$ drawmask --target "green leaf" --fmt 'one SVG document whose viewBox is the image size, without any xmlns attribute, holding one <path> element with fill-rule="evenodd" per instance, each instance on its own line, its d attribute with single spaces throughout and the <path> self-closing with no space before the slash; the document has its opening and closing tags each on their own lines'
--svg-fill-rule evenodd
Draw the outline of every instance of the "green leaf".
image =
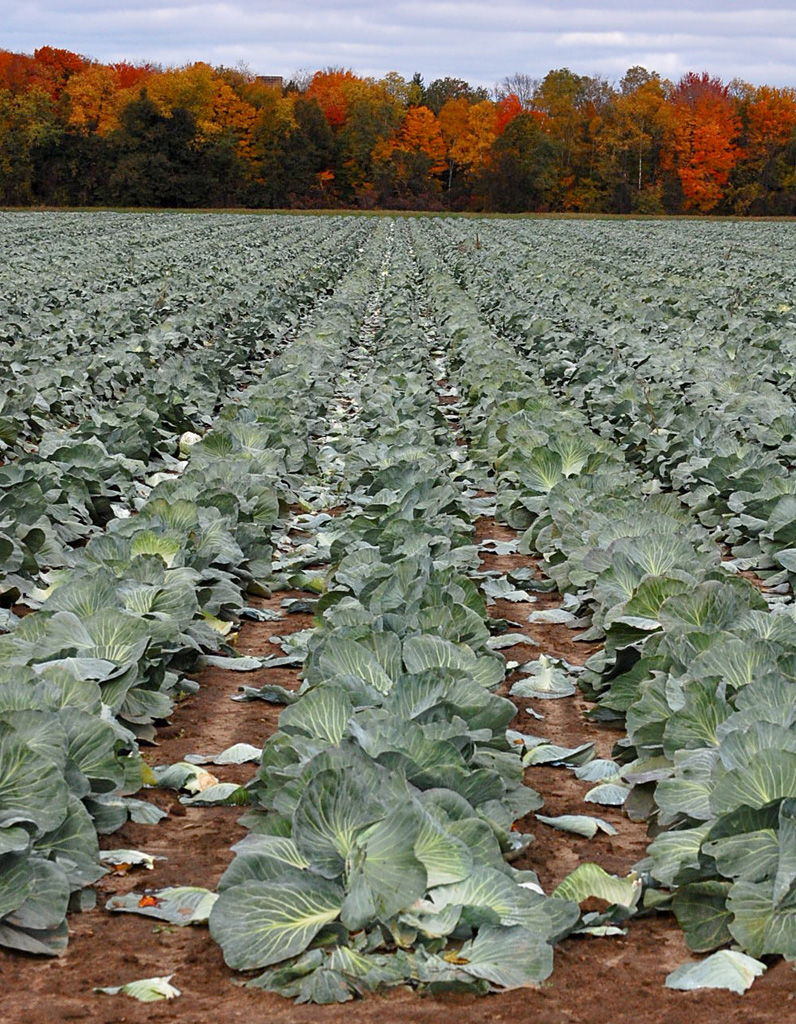
<svg viewBox="0 0 796 1024">
<path fill-rule="evenodd" d="M 19 907 L 32 891 L 34 882 L 33 870 L 30 858 L 24 854 L 17 854 L 11 853 L 0 856 L 0 918 Z"/>
<path fill-rule="evenodd" d="M 221 891 L 246 881 L 269 881 L 279 877 L 290 868 L 303 869 L 309 867 L 309 863 L 301 854 L 291 838 L 250 833 L 234 847 L 236 856 L 219 881 L 217 890 Z"/>
<path fill-rule="evenodd" d="M 446 668 L 464 671 L 483 686 L 489 688 L 498 686 L 503 680 L 504 672 L 502 659 L 497 656 L 487 656 L 477 657 L 470 648 L 433 635 L 424 635 L 410 638 L 403 643 L 403 659 L 408 673 L 420 673 L 429 669 Z"/>
<path fill-rule="evenodd" d="M 180 802 L 186 805 L 215 805 L 220 806 L 224 805 L 241 806 L 250 803 L 250 795 L 246 788 L 235 783 L 217 783 L 202 790 L 191 796 L 180 796 Z"/>
<path fill-rule="evenodd" d="M 232 968 L 242 970 L 265 967 L 286 960 L 303 952 L 321 928 L 339 917 L 343 899 L 343 890 L 328 881 L 306 873 L 285 876 L 274 882 L 247 882 L 233 887 L 220 894 L 211 912 L 209 924 L 212 938 L 221 945 L 225 961 Z"/>
<path fill-rule="evenodd" d="M 165 533 L 152 530 L 141 530 L 132 537 L 131 557 L 151 555 L 155 555 L 161 558 L 167 567 L 172 566 L 184 543 L 181 536 L 176 533 Z"/>
<path fill-rule="evenodd" d="M 215 755 L 186 754 L 184 760 L 185 762 L 194 765 L 214 764 L 219 765 L 234 764 L 238 765 L 249 762 L 259 762 L 262 752 L 262 748 L 246 743 L 236 743 Z"/>
<path fill-rule="evenodd" d="M 66 818 L 69 792 L 61 771 L 55 763 L 34 751 L 28 744 L 25 732 L 19 733 L 8 730 L 0 723 L 0 817 L 0 826 L 14 825 L 23 822 L 29 822 L 42 832 L 52 831 Z"/>
<path fill-rule="evenodd" d="M 383 667 L 375 654 L 365 646 L 353 640 L 333 637 L 328 640 L 319 656 L 318 667 L 329 682 L 333 682 L 338 678 L 342 681 L 350 679 L 363 682 L 384 695 L 392 689 L 393 681 Z"/>
<path fill-rule="evenodd" d="M 548 448 L 537 447 L 533 450 L 527 458 L 523 460 L 522 471 L 522 485 L 532 491 L 547 493 L 564 477 L 564 472 L 562 458 L 559 453 Z"/>
<path fill-rule="evenodd" d="M 558 904 L 534 891 L 514 882 L 501 871 L 486 867 L 476 867 L 468 877 L 460 882 L 435 888 L 428 894 L 437 912 L 452 906 L 466 908 L 469 918 L 480 923 L 518 925 L 547 939 L 552 935 L 557 923 L 555 916 Z M 576 912 L 570 924 L 578 917 Z"/>
<path fill-rule="evenodd" d="M 18 827 L 7 827 L 0 829 L 0 857 L 10 853 L 25 853 L 30 845 L 31 839 L 30 835 L 24 828 Z M 4 912 L 0 910 L 0 917 Z"/>
<path fill-rule="evenodd" d="M 695 631 L 704 632 L 714 632 L 733 625 L 748 608 L 748 604 L 740 593 L 731 585 L 710 581 L 679 595 L 672 596 L 664 601 L 659 610 L 659 620 L 667 632 L 679 633 Z"/>
<path fill-rule="evenodd" d="M 734 879 L 742 878 L 748 881 L 755 882 L 776 875 L 779 858 L 780 847 L 777 835 L 774 829 L 762 829 L 751 832 L 742 832 L 702 844 L 702 852 L 715 859 L 719 871 L 724 877 Z"/>
<path fill-rule="evenodd" d="M 776 800 L 793 795 L 796 775 L 796 753 L 785 750 L 764 749 L 758 752 L 747 766 L 731 770 L 719 779 L 710 796 L 710 808 L 713 814 L 718 815 L 732 811 L 744 805 L 753 808 L 760 808 Z"/>
<path fill-rule="evenodd" d="M 680 829 L 660 833 L 650 845 L 647 852 L 652 861 L 651 875 L 663 885 L 669 887 L 693 879 L 700 868 L 700 853 L 703 841 L 709 830 L 708 824 L 688 829 Z"/>
<path fill-rule="evenodd" d="M 731 714 L 732 708 L 714 683 L 699 681 L 694 682 L 688 681 L 683 688 L 684 705 L 672 715 L 664 730 L 664 750 L 672 760 L 677 751 L 719 745 L 717 729 Z"/>
<path fill-rule="evenodd" d="M 138 662 L 148 647 L 151 635 L 146 621 L 112 608 L 105 608 L 84 621 L 84 626 L 91 638 L 90 642 L 79 642 L 74 645 L 83 655 L 91 658 L 110 661 L 117 665 L 126 665 Z"/>
<path fill-rule="evenodd" d="M 779 954 L 790 960 L 796 960 L 796 906 L 774 906 L 774 881 L 768 881 L 756 883 L 740 880 L 731 887 L 728 898 L 728 908 L 734 917 L 728 927 L 733 937 L 743 950 L 756 957 L 771 954 Z"/>
<path fill-rule="evenodd" d="M 3 919 L 6 924 L 27 930 L 42 932 L 58 929 L 65 919 L 70 895 L 70 885 L 64 870 L 56 864 L 35 856 L 30 860 L 31 876 L 31 885 L 23 902 Z"/>
<path fill-rule="evenodd" d="M 117 584 L 115 579 L 101 574 L 91 576 L 82 576 L 75 579 L 70 579 L 56 588 L 42 606 L 46 610 L 71 612 L 83 621 L 103 609 L 117 605 Z"/>
<path fill-rule="evenodd" d="M 351 769 L 326 769 L 313 776 L 302 792 L 293 816 L 293 838 L 299 850 L 317 872 L 329 878 L 338 877 L 343 871 L 346 859 L 353 850 L 357 837 L 386 814 L 385 808 L 373 798 L 366 781 L 357 778 Z"/>
<path fill-rule="evenodd" d="M 796 799 L 784 800 L 780 806 L 779 813 L 779 856 L 774 884 L 773 899 L 776 906 L 780 906 L 789 897 L 796 875 Z"/>
<path fill-rule="evenodd" d="M 686 884 L 676 890 L 672 903 L 672 907 L 679 924 L 684 931 L 687 945 L 693 952 L 703 952 L 725 945 L 732 940 L 728 927 L 731 915 L 727 907 L 727 896 L 730 888 L 729 883 L 711 880 Z"/>
<path fill-rule="evenodd" d="M 345 733 L 347 723 L 353 711 L 352 702 L 347 692 L 340 687 L 328 684 L 322 684 L 311 688 L 283 711 L 279 720 L 279 728 L 289 733 L 302 733 L 325 740 L 334 745 L 338 744 Z"/>
<path fill-rule="evenodd" d="M 422 814 L 420 830 L 415 841 L 414 854 L 427 871 L 427 884 L 429 888 L 464 880 L 473 868 L 473 857 L 467 846 L 457 838 L 449 833 L 428 814 Z"/>
<path fill-rule="evenodd" d="M 587 763 L 592 759 L 594 751 L 594 742 L 590 741 L 573 748 L 568 748 L 549 743 L 539 743 L 528 750 L 521 760 L 525 767 L 543 764 L 563 765 L 570 767 Z"/>
<path fill-rule="evenodd" d="M 659 576 L 643 578 L 633 596 L 627 603 L 622 611 L 622 618 L 640 618 L 657 623 L 659 609 L 666 599 L 689 590 L 688 584 L 681 580 Z"/>
<path fill-rule="evenodd" d="M 584 801 L 596 803 L 607 806 L 620 806 L 624 804 L 630 792 L 630 787 L 622 783 L 616 783 L 609 782 L 599 784 L 588 791 L 584 796 Z"/>
<path fill-rule="evenodd" d="M 9 948 L 36 955 L 59 956 L 65 952 L 68 942 L 68 927 L 65 919 L 55 928 L 48 930 L 35 930 L 16 927 L 9 924 L 4 921 L 0 921 L 0 946 L 5 946 Z"/>
<path fill-rule="evenodd" d="M 501 989 L 537 986 L 553 972 L 553 950 L 545 938 L 520 926 L 485 926 L 480 928 L 475 939 L 464 944 L 455 956 L 455 964 L 465 973 L 484 980 Z"/>
<path fill-rule="evenodd" d="M 415 844 L 420 828 L 419 816 L 411 805 L 395 809 L 389 816 L 372 827 L 357 839 L 349 859 L 347 886 L 350 892 L 343 905 L 341 918 L 346 927 L 354 931 L 369 925 L 375 920 L 386 921 L 408 908 L 424 895 L 427 884 L 427 872 L 415 853 Z"/>
<path fill-rule="evenodd" d="M 230 657 L 226 656 L 204 655 L 200 658 L 199 668 L 212 667 L 222 669 L 226 671 L 241 672 L 249 672 L 262 669 L 264 666 L 263 659 L 249 656 L 238 656 Z"/>
</svg>

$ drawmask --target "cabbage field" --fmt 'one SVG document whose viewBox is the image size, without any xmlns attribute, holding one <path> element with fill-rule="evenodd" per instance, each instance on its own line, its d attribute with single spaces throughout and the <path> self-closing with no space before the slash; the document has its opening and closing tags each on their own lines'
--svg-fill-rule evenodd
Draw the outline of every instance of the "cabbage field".
<svg viewBox="0 0 796 1024">
<path fill-rule="evenodd" d="M 0 213 L 0 945 L 8 956 L 70 957 L 70 928 L 90 913 L 119 924 L 122 913 L 210 931 L 233 982 L 303 1002 L 336 1003 L 402 986 L 433 994 L 554 986 L 557 944 L 628 942 L 663 915 L 674 915 L 690 952 L 664 979 L 668 988 L 745 990 L 768 969 L 796 958 L 796 351 L 796 241 L 790 224 L 240 215 Z M 225 870 L 212 885 L 198 875 L 158 886 L 159 858 L 114 841 L 135 824 L 156 838 L 175 808 L 195 821 L 220 806 L 247 830 L 233 845 L 216 835 Z M 225 751 L 194 751 L 169 764 L 158 746 L 172 717 L 198 700 L 213 670 L 233 679 L 234 709 L 280 710 L 265 739 L 239 732 Z M 579 788 L 578 805 L 551 816 L 542 782 L 556 776 Z M 643 853 L 606 869 L 601 845 L 634 829 Z M 537 854 L 541 835 L 554 836 L 564 873 L 547 886 Z M 146 998 L 177 998 L 181 971 L 143 980 Z M 244 654 L 243 637 L 257 624 L 277 647 Z M 214 764 L 241 766 L 230 782 Z"/>
</svg>

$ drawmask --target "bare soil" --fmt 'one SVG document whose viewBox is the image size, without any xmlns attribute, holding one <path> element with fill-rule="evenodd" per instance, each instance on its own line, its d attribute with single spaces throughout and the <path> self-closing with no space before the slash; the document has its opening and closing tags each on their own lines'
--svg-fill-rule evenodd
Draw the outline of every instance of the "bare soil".
<svg viewBox="0 0 796 1024">
<path fill-rule="evenodd" d="M 677 993 L 663 988 L 665 975 L 690 957 L 674 918 L 666 914 L 631 920 L 625 937 L 567 939 L 556 948 L 554 974 L 543 986 L 484 997 L 465 995 L 422 996 L 406 988 L 340 1006 L 300 1006 L 276 996 L 242 987 L 245 977 L 228 969 L 205 927 L 174 928 L 134 914 L 111 914 L 103 907 L 112 894 L 189 883 L 213 889 L 232 857 L 229 847 L 244 835 L 238 807 L 184 807 L 170 791 L 147 790 L 141 796 L 169 810 L 169 817 L 155 826 L 131 824 L 100 841 L 104 848 L 132 847 L 163 856 L 153 870 L 107 876 L 98 883 L 98 909 L 70 917 L 70 944 L 64 957 L 46 960 L 0 950 L 0 1023 L 7 1024 L 64 1024 L 75 1021 L 108 1024 L 180 1021 L 195 1024 L 243 1021 L 253 1024 L 342 1024 L 387 1020 L 399 1024 L 530 1022 L 545 1024 L 652 1024 L 693 1018 L 704 1024 L 759 1024 L 796 1020 L 796 990 L 792 966 L 777 960 L 744 997 L 722 992 Z M 259 745 L 276 730 L 279 708 L 262 702 L 232 702 L 240 684 L 259 685 L 266 681 L 298 686 L 298 670 L 281 669 L 242 674 L 210 668 L 199 675 L 200 693 L 178 704 L 169 725 L 159 729 L 158 746 L 144 751 L 151 764 L 175 763 L 189 753 L 216 753 L 237 741 Z M 646 848 L 645 826 L 630 822 L 621 809 L 584 804 L 583 795 L 589 787 L 565 769 L 539 766 L 528 769 L 526 781 L 545 796 L 545 814 L 593 813 L 615 824 L 619 834 L 585 839 L 555 830 L 530 818 L 519 825 L 536 839 L 518 865 L 535 870 L 547 892 L 583 860 L 595 861 L 613 873 L 626 874 Z M 516 701 L 520 710 L 512 726 L 567 746 L 593 740 L 599 756 L 608 756 L 619 734 L 584 718 L 585 702 L 577 698 L 547 701 Z M 558 606 L 558 594 L 538 594 L 535 604 L 498 601 L 489 614 L 514 620 L 540 646 L 522 645 L 503 651 L 507 658 L 521 663 L 545 653 L 581 664 L 597 647 L 577 641 L 578 632 L 564 626 L 527 624 L 529 610 Z M 170 974 L 183 995 L 175 1001 L 141 1004 L 127 997 L 94 995 L 94 986 L 119 985 L 139 978 Z M 243 654 L 275 653 L 268 637 L 311 626 L 311 616 L 291 615 L 278 622 L 242 623 L 237 646 Z M 485 556 L 485 567 L 503 569 L 536 563 L 525 555 Z M 208 767 L 223 781 L 246 782 L 254 766 Z M 478 539 L 515 537 L 513 532 L 488 520 L 479 522 Z M 259 603 L 276 609 L 285 593 Z M 524 710 L 531 704 L 544 718 L 538 722 Z"/>
</svg>

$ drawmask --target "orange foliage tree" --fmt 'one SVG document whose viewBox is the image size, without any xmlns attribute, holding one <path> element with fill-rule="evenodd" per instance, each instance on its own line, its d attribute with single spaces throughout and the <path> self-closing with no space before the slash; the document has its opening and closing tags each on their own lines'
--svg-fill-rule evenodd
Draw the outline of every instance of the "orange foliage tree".
<svg viewBox="0 0 796 1024">
<path fill-rule="evenodd" d="M 147 77 L 155 70 L 150 64 L 136 65 L 130 63 L 126 61 L 122 61 L 109 65 L 118 75 L 119 88 L 124 89 L 128 89 L 134 86 L 142 87 Z"/>
<path fill-rule="evenodd" d="M 732 176 L 732 206 L 736 213 L 789 212 L 788 196 L 796 190 L 796 171 L 792 156 L 792 148 L 796 140 L 796 91 L 790 88 L 756 87 L 742 83 L 734 83 L 738 110 L 742 126 L 741 142 L 742 153 Z"/>
<path fill-rule="evenodd" d="M 451 188 L 456 162 L 455 151 L 458 151 L 459 140 L 464 138 L 468 130 L 470 103 L 466 97 L 456 97 L 447 100 L 440 109 L 438 117 L 439 126 L 446 146 L 448 176 L 448 188 Z"/>
<path fill-rule="evenodd" d="M 349 69 L 330 69 L 316 72 L 306 92 L 307 97 L 315 99 L 319 105 L 331 127 L 340 128 L 346 121 L 352 96 L 361 80 Z"/>
<path fill-rule="evenodd" d="M 440 174 L 445 168 L 445 158 L 446 148 L 438 120 L 426 106 L 410 107 L 399 130 L 388 140 L 382 142 L 377 145 L 377 159 L 384 161 L 390 159 L 396 151 L 405 154 L 421 154 L 429 159 L 428 171 L 432 174 Z"/>
<path fill-rule="evenodd" d="M 198 142 L 210 142 L 227 132 L 237 137 L 240 156 L 245 156 L 251 153 L 253 131 L 257 116 L 255 108 L 245 100 L 209 65 L 202 61 L 193 64 L 152 75 L 147 79 L 147 93 L 163 115 L 167 115 L 176 108 L 187 110 L 195 119 Z"/>
<path fill-rule="evenodd" d="M 71 76 L 67 84 L 65 93 L 69 100 L 68 124 L 84 132 L 105 136 L 116 129 L 119 123 L 118 117 L 122 108 L 138 95 L 136 88 L 121 89 L 120 75 L 113 67 L 98 64 L 89 66 Z"/>
<path fill-rule="evenodd" d="M 741 153 L 736 141 L 740 131 L 740 123 L 727 87 L 720 80 L 707 74 L 688 73 L 678 82 L 671 97 L 673 128 L 667 163 L 679 179 L 686 209 L 706 213 L 712 210 L 719 204 L 730 175 Z"/>
<path fill-rule="evenodd" d="M 389 139 L 378 142 L 374 148 L 374 163 L 381 176 L 383 190 L 388 187 L 400 197 L 429 195 L 439 190 L 439 183 L 434 177 L 445 170 L 446 145 L 437 119 L 431 110 L 424 106 L 415 106 L 409 108 L 401 125 Z"/>
<path fill-rule="evenodd" d="M 481 169 L 488 162 L 492 145 L 498 134 L 498 121 L 496 105 L 487 99 L 469 106 L 466 130 L 460 135 L 452 149 L 452 154 L 458 163 L 472 169 Z"/>
</svg>

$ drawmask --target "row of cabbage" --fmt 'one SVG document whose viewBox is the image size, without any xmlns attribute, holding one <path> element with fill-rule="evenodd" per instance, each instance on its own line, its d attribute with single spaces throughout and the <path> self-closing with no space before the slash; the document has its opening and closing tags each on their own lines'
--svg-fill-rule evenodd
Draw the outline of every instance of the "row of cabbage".
<svg viewBox="0 0 796 1024">
<path fill-rule="evenodd" d="M 523 351 L 488 327 L 482 312 L 446 269 L 436 245 L 419 229 L 440 325 L 454 349 L 457 382 L 468 410 L 464 420 L 474 441 L 471 452 L 492 472 L 506 522 L 525 531 L 523 544 L 543 554 L 545 570 L 593 622 L 587 637 L 605 637 L 605 649 L 589 661 L 583 684 L 600 698 L 598 717 L 626 719 L 627 737 L 616 745 L 621 775 L 629 790 L 627 810 L 637 820 L 649 819 L 653 840 L 640 867 L 647 881 L 646 906 L 674 909 L 692 949 L 703 952 L 733 943 L 754 956 L 778 953 L 796 960 L 796 784 L 796 621 L 783 606 L 772 613 L 758 589 L 723 567 L 718 542 L 674 493 L 664 493 L 653 473 L 627 462 L 625 448 L 591 429 L 587 414 L 554 395 Z"/>
<path fill-rule="evenodd" d="M 68 427 L 98 411 L 134 408 L 142 387 L 154 414 L 174 415 L 171 404 L 195 402 L 202 416 L 212 413 L 218 388 L 236 383 L 251 359 L 262 358 L 262 347 L 292 332 L 347 266 L 353 252 L 369 232 L 366 223 L 332 219 L 324 223 L 304 221 L 302 230 L 285 218 L 219 218 L 210 222 L 195 218 L 144 216 L 4 214 L 0 219 L 0 290 L 3 300 L 0 316 L 0 365 L 7 387 L 4 391 L 3 441 L 9 432 L 20 450 L 34 449 L 44 431 Z M 172 386 L 177 379 L 185 384 L 179 391 Z M 211 390 L 194 396 L 196 388 Z"/>
<path fill-rule="evenodd" d="M 620 256 L 619 242 L 642 241 L 639 228 L 592 230 L 593 257 L 576 273 L 572 249 L 559 245 L 558 257 L 542 269 L 540 256 L 509 249 L 507 238 L 496 235 L 487 257 L 479 249 L 476 260 L 459 260 L 455 272 L 500 332 L 517 341 L 532 367 L 559 396 L 586 410 L 592 430 L 619 443 L 629 460 L 651 471 L 667 489 L 675 489 L 704 525 L 717 530 L 736 556 L 735 568 L 754 568 L 773 586 L 790 583 L 796 567 L 796 488 L 791 471 L 796 453 L 796 395 L 793 332 L 794 267 L 792 241 L 782 225 L 755 225 L 748 234 L 738 225 L 657 225 L 647 230 L 646 251 Z M 694 256 L 680 250 L 679 261 L 665 242 L 685 239 L 685 230 L 704 243 Z M 694 280 L 686 279 L 689 261 Z"/>
<path fill-rule="evenodd" d="M 581 914 L 564 886 L 552 897 L 544 896 L 534 873 L 513 868 L 505 858 L 530 842 L 512 824 L 542 804 L 537 792 L 523 784 L 522 737 L 506 730 L 517 708 L 493 692 L 505 678 L 504 658 L 491 649 L 486 604 L 470 573 L 481 563 L 473 532 L 479 507 L 470 478 L 474 469 L 454 437 L 438 400 L 445 354 L 424 326 L 420 303 L 425 287 L 402 225 L 377 303 L 380 312 L 373 335 L 360 348 L 357 373 L 338 388 L 339 418 L 323 445 L 331 447 L 347 505 L 339 516 L 325 518 L 306 560 L 329 564 L 298 692 L 268 685 L 248 696 L 284 703 L 277 732 L 265 744 L 257 778 L 247 786 L 253 807 L 243 819 L 252 831 L 236 848 L 235 859 L 221 880 L 208 924 L 229 965 L 240 970 L 266 969 L 249 984 L 308 1002 L 339 1002 L 381 986 L 410 983 L 429 990 L 463 988 L 478 991 L 540 983 L 552 970 L 552 943 L 575 928 Z"/>
<path fill-rule="evenodd" d="M 240 401 L 243 392 L 290 340 L 307 328 L 370 234 L 363 222 L 332 222 L 325 228 L 280 234 L 282 221 L 256 218 L 250 223 L 223 221 L 207 226 L 189 218 L 168 218 L 166 224 L 139 216 L 110 220 L 58 219 L 40 253 L 61 253 L 63 279 L 41 291 L 41 267 L 30 255 L 37 238 L 23 229 L 39 222 L 30 215 L 7 215 L 9 236 L 0 236 L 7 247 L 29 253 L 31 278 L 20 275 L 19 259 L 8 264 L 0 279 L 4 302 L 0 323 L 0 372 L 7 383 L 0 404 L 0 590 L 4 606 L 24 595 L 29 600 L 40 568 L 58 569 L 73 563 L 74 550 L 149 491 L 148 481 L 174 469 L 180 435 L 204 432 L 225 403 Z M 145 251 L 164 288 L 162 301 L 145 285 L 132 283 Z M 210 258 L 223 245 L 241 260 L 222 271 L 222 257 Z M 186 253 L 178 259 L 174 243 L 183 236 Z M 98 232 L 85 254 L 78 251 Z"/>
<path fill-rule="evenodd" d="M 59 953 L 67 943 L 66 909 L 90 905 L 93 894 L 87 887 L 105 872 L 99 863 L 97 833 L 114 831 L 130 817 L 152 823 L 162 814 L 152 805 L 131 797 L 145 781 L 154 781 L 140 757 L 137 740 L 154 737 L 154 721 L 169 716 L 175 696 L 196 687 L 182 674 L 194 666 L 198 651 L 217 649 L 249 592 L 263 592 L 273 572 L 273 544 L 285 527 L 288 506 L 306 498 L 319 472 L 315 454 L 350 339 L 356 336 L 380 267 L 385 230 L 377 229 L 359 257 L 349 253 L 350 270 L 324 306 L 318 321 L 261 371 L 261 382 L 248 389 L 245 404 L 229 405 L 185 461 L 173 460 L 132 514 L 116 516 L 80 550 L 41 596 L 41 608 L 26 615 L 0 638 L 0 944 L 30 952 Z"/>
</svg>

